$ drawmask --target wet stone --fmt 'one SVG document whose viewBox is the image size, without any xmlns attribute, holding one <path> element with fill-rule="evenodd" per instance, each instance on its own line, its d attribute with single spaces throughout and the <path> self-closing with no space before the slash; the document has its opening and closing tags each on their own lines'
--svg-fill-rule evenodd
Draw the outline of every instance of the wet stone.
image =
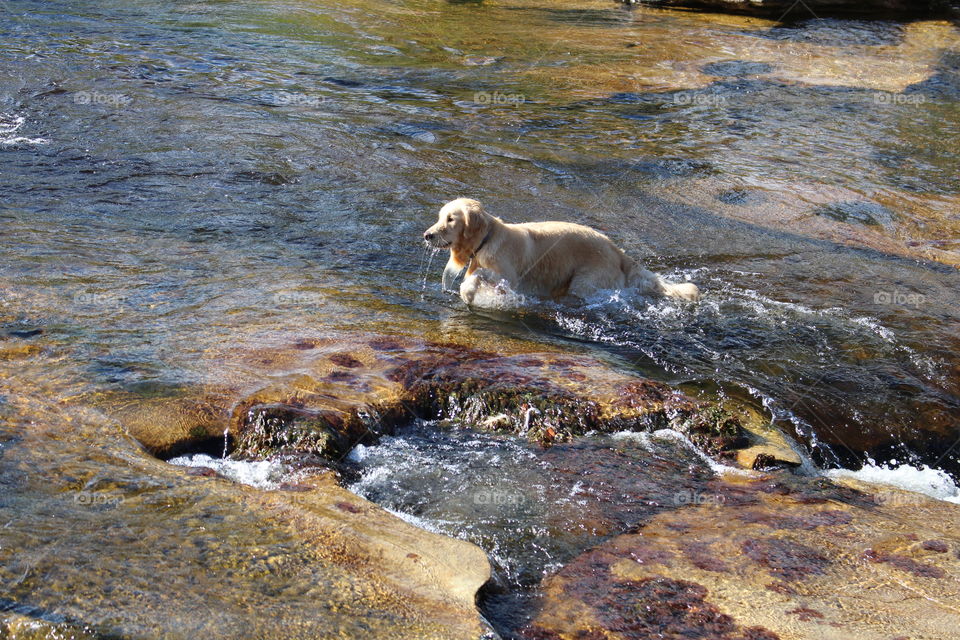
<svg viewBox="0 0 960 640">
<path fill-rule="evenodd" d="M 828 558 L 814 549 L 791 540 L 775 538 L 746 540 L 741 543 L 741 550 L 751 559 L 758 564 L 766 567 L 773 576 L 788 581 L 795 581 L 816 574 L 823 573 L 824 569 L 828 563 Z"/>
<path fill-rule="evenodd" d="M 767 63 L 737 60 L 710 63 L 702 68 L 703 73 L 714 76 L 725 77 L 739 77 L 766 74 L 772 72 L 772 66 Z"/>
<path fill-rule="evenodd" d="M 949 549 L 949 545 L 943 541 L 937 540 L 927 540 L 922 543 L 921 548 L 928 551 L 932 551 L 936 553 L 946 553 Z"/>
<path fill-rule="evenodd" d="M 717 199 L 724 204 L 733 205 L 749 206 L 761 204 L 768 200 L 761 190 L 741 188 L 734 188 L 720 192 L 717 196 Z"/>
<path fill-rule="evenodd" d="M 854 223 L 877 226 L 892 226 L 894 219 L 894 213 L 882 205 L 868 202 L 851 201 L 832 204 L 818 209 L 814 212 L 816 215 L 828 217 L 840 222 Z"/>
</svg>

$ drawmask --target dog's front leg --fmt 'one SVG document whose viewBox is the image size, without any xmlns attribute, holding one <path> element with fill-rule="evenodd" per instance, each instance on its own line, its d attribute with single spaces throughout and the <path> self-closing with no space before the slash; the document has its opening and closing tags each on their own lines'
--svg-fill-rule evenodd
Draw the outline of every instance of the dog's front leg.
<svg viewBox="0 0 960 640">
<path fill-rule="evenodd" d="M 460 286 L 459 290 L 461 298 L 468 306 L 472 305 L 477 294 L 482 288 L 486 287 L 502 293 L 500 286 L 504 281 L 501 275 L 490 269 L 480 268 L 475 270 L 464 279 Z"/>
<path fill-rule="evenodd" d="M 457 263 L 451 254 L 451 256 L 444 269 L 442 277 L 442 289 L 448 291 L 456 291 L 455 286 L 456 280 L 458 279 L 465 269 L 465 265 Z"/>
</svg>

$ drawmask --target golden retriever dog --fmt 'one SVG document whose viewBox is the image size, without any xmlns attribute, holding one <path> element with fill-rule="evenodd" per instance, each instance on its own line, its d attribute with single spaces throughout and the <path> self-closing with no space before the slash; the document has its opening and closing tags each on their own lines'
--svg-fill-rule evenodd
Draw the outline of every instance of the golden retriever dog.
<svg viewBox="0 0 960 640">
<path fill-rule="evenodd" d="M 450 257 L 443 274 L 443 287 L 449 289 L 459 274 L 465 270 L 467 275 L 460 287 L 460 295 L 469 306 L 482 286 L 506 283 L 515 292 L 542 298 L 560 299 L 567 297 L 585 299 L 599 290 L 632 288 L 645 295 L 695 300 L 699 298 L 698 287 L 691 283 L 670 284 L 657 275 L 636 264 L 606 236 L 586 226 L 563 222 L 540 222 L 509 224 L 486 212 L 478 200 L 459 198 L 444 205 L 440 210 L 438 222 L 423 233 L 424 240 L 432 247 L 450 250 Z"/>
</svg>

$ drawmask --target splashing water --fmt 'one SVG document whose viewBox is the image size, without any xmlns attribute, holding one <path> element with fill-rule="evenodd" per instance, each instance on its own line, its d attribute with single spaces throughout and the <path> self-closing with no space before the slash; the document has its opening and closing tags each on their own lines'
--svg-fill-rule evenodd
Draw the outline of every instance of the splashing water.
<svg viewBox="0 0 960 640">
<path fill-rule="evenodd" d="M 431 272 L 432 264 L 437 254 L 443 250 L 437 248 L 428 246 L 424 246 L 421 255 L 419 271 L 421 282 L 421 301 L 425 298 L 427 282 Z M 423 264 L 426 259 L 426 265 Z"/>
<path fill-rule="evenodd" d="M 192 467 L 205 467 L 213 470 L 219 474 L 236 482 L 261 489 L 269 490 L 276 489 L 284 482 L 292 477 L 290 470 L 284 465 L 280 463 L 266 460 L 256 461 L 244 461 L 225 458 L 214 458 L 205 454 L 195 454 L 169 459 L 169 463 L 177 466 Z"/>
<path fill-rule="evenodd" d="M 22 127 L 25 122 L 24 116 L 5 114 L 0 114 L 0 146 L 34 145 L 45 144 L 49 142 L 46 138 L 32 138 L 26 137 L 9 135 L 15 133 Z"/>
<path fill-rule="evenodd" d="M 863 464 L 863 452 L 900 451 L 902 456 L 920 455 L 928 447 L 933 460 L 941 455 L 923 439 L 928 436 L 912 427 L 915 408 L 902 405 L 904 398 L 915 397 L 919 403 L 938 396 L 937 386 L 944 384 L 942 361 L 903 344 L 879 319 L 851 314 L 839 306 L 820 309 L 807 305 L 773 300 L 752 290 L 720 282 L 697 304 L 645 298 L 629 291 L 603 291 L 578 306 L 518 300 L 525 312 L 514 321 L 527 330 L 596 345 L 618 356 L 645 375 L 667 379 L 691 392 L 723 393 L 755 406 L 806 446 L 818 466 L 829 467 Z M 891 361 L 909 373 L 909 389 L 901 377 L 890 376 Z M 482 301 L 489 307 L 509 309 L 501 297 L 493 296 Z"/>
<path fill-rule="evenodd" d="M 855 471 L 844 469 L 831 470 L 825 473 L 829 478 L 851 478 L 873 484 L 887 485 L 911 492 L 918 493 L 937 499 L 960 504 L 960 486 L 944 472 L 924 465 L 897 464 L 896 460 L 886 464 L 878 464 L 873 460 L 868 458 L 867 463 L 860 469 Z"/>
</svg>

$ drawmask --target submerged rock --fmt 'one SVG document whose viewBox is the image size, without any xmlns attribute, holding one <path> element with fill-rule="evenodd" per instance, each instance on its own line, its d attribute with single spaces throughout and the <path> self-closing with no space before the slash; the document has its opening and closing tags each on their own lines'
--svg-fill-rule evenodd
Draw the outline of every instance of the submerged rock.
<svg viewBox="0 0 960 640">
<path fill-rule="evenodd" d="M 43 415 L 44 432 L 26 432 L 21 440 L 5 444 L 0 458 L 1 514 L 7 525 L 0 529 L 0 638 L 156 638 L 192 640 L 196 638 L 383 638 L 475 640 L 488 630 L 474 606 L 475 593 L 491 574 L 485 554 L 472 544 L 423 531 L 340 487 L 330 474 L 306 478 L 275 491 L 262 491 L 218 477 L 199 476 L 111 443 L 110 437 L 84 442 L 48 437 L 55 428 L 74 435 L 80 423 L 59 424 L 53 415 Z"/>
<path fill-rule="evenodd" d="M 883 206 L 875 203 L 860 201 L 848 201 L 836 203 L 822 207 L 813 212 L 817 215 L 826 216 L 841 222 L 857 223 L 865 225 L 882 226 L 892 226 L 895 216 L 890 210 Z"/>
<path fill-rule="evenodd" d="M 476 640 L 490 629 L 476 610 L 475 595 L 491 574 L 485 553 L 474 545 L 417 528 L 341 487 L 333 474 L 304 469 L 275 490 L 257 489 L 204 470 L 171 465 L 146 454 L 126 433 L 136 434 L 151 451 L 164 452 L 196 444 L 207 447 L 213 433 L 222 452 L 224 430 L 235 410 L 246 416 L 235 387 L 200 388 L 173 398 L 177 389 L 157 386 L 129 392 L 78 396 L 69 402 L 45 401 L 48 388 L 32 387 L 29 379 L 0 378 L 0 522 L 0 637 L 51 640 L 55 638 L 129 638 L 185 640 L 200 638 L 375 638 Z M 88 405 L 94 399 L 109 415 Z"/>
</svg>

